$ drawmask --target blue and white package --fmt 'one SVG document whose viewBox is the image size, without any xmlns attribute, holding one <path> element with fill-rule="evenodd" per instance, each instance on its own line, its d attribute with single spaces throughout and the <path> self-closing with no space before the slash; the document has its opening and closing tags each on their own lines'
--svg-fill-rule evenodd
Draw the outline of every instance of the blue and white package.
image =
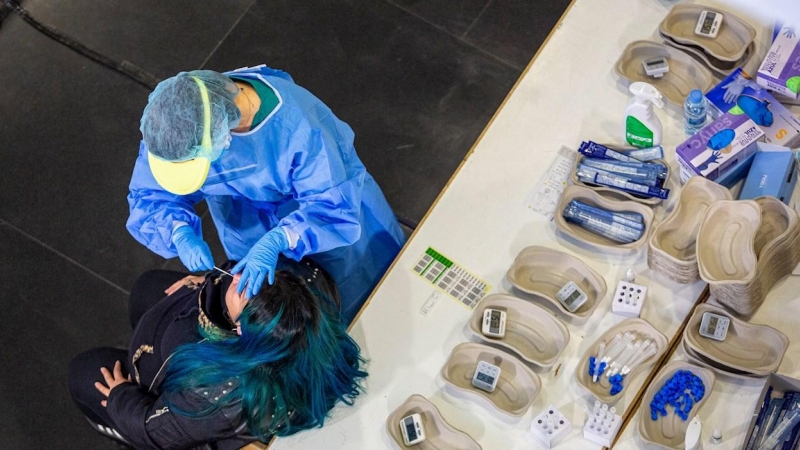
<svg viewBox="0 0 800 450">
<path fill-rule="evenodd" d="M 646 162 L 660 159 L 664 159 L 663 147 L 659 145 L 654 147 L 637 149 L 628 151 L 625 152 L 625 155 L 633 158 L 639 161 Z"/>
<path fill-rule="evenodd" d="M 664 178 L 666 175 L 666 169 L 661 165 L 639 162 L 634 163 L 609 160 L 603 160 L 592 158 L 583 158 L 581 163 L 587 166 L 599 169 L 606 171 L 637 178 L 651 179 L 654 181 L 658 178 Z"/>
<path fill-rule="evenodd" d="M 577 200 L 572 200 L 569 206 L 574 207 L 600 217 L 605 217 L 613 222 L 628 226 L 635 229 L 644 230 L 644 225 L 642 215 L 635 213 L 620 213 L 599 208 L 586 204 Z"/>
<path fill-rule="evenodd" d="M 655 197 L 663 199 L 667 199 L 671 190 L 665 188 L 649 186 L 632 182 L 622 177 L 612 175 L 614 174 L 596 173 L 593 183 L 605 186 L 617 188 L 627 192 L 649 197 Z"/>
<path fill-rule="evenodd" d="M 643 230 L 637 229 L 615 222 L 604 215 L 596 215 L 571 203 L 564 210 L 562 214 L 565 219 L 571 222 L 575 223 L 592 232 L 598 234 L 616 242 L 625 244 L 637 241 L 644 234 Z"/>
<path fill-rule="evenodd" d="M 630 181 L 649 186 L 656 186 L 658 178 L 655 174 L 650 173 L 646 171 L 639 171 L 635 168 L 626 168 L 622 167 L 618 170 L 607 170 L 611 167 L 597 162 L 597 160 L 584 159 L 578 166 L 577 174 L 579 177 L 592 179 L 598 173 L 604 173 L 617 175 L 625 178 Z"/>
<path fill-rule="evenodd" d="M 657 181 L 635 178 L 620 174 L 605 171 L 589 167 L 580 164 L 576 173 L 578 180 L 583 183 L 592 185 L 597 184 L 594 180 L 597 174 L 602 174 L 606 176 L 613 177 L 618 180 L 653 187 L 659 187 Z"/>
<path fill-rule="evenodd" d="M 645 162 L 663 158 L 663 146 L 658 146 L 631 150 L 623 152 L 612 149 L 592 141 L 584 141 L 579 148 L 579 152 L 585 156 L 590 157 L 603 159 L 616 160 L 626 162 Z"/>
<path fill-rule="evenodd" d="M 626 162 L 633 162 L 638 161 L 633 158 L 625 155 L 620 152 L 590 141 L 581 143 L 578 152 L 585 156 L 602 159 L 615 160 Z"/>
</svg>

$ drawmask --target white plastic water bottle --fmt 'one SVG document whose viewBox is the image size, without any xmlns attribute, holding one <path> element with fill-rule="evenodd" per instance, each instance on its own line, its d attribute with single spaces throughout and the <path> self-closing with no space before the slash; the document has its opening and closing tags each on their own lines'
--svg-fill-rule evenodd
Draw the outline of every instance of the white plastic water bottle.
<svg viewBox="0 0 800 450">
<path fill-rule="evenodd" d="M 697 133 L 706 125 L 707 117 L 707 101 L 700 90 L 695 89 L 690 92 L 685 101 L 684 106 L 684 126 L 686 135 L 691 136 Z"/>
</svg>

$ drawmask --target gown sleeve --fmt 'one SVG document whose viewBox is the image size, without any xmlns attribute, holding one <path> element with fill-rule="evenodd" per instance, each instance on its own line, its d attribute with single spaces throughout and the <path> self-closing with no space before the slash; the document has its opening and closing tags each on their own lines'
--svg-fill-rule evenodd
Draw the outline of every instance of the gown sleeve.
<svg viewBox="0 0 800 450">
<path fill-rule="evenodd" d="M 174 228 L 178 223 L 184 223 L 192 227 L 196 235 L 202 236 L 201 220 L 194 211 L 194 205 L 203 199 L 203 194 L 199 191 L 190 195 L 180 196 L 172 194 L 160 187 L 151 173 L 147 159 L 147 151 L 142 141 L 129 187 L 129 193 L 127 198 L 130 212 L 126 227 L 133 237 L 152 251 L 165 258 L 171 258 L 178 255 L 171 239 Z"/>
</svg>

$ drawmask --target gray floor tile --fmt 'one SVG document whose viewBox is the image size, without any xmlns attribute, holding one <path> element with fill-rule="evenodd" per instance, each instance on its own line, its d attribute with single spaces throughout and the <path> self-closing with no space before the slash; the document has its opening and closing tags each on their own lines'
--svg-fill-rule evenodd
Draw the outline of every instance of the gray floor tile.
<svg viewBox="0 0 800 450">
<path fill-rule="evenodd" d="M 168 77 L 180 71 L 198 68 L 251 4 L 255 0 L 235 0 L 198 2 L 190 0 L 172 0 L 168 1 L 150 0 L 125 1 L 115 0 L 73 0 L 66 2 L 56 2 L 41 0 L 27 0 L 22 4 L 35 18 L 58 29 L 96 51 L 118 61 L 129 61 L 161 77 Z"/>
<path fill-rule="evenodd" d="M 135 241 L 124 228 L 128 213 L 126 195 L 140 137 L 138 122 L 148 94 L 146 89 L 107 69 L 83 58 L 39 34 L 16 17 L 9 17 L 0 33 L 0 45 L 17 50 L 5 53 L 0 61 L 0 122 L 0 136 L 14 136 L 0 145 L 0 156 L 6 176 L 0 178 L 0 217 L 34 237 L 126 289 L 142 271 L 162 265 L 164 260 Z"/>
<path fill-rule="evenodd" d="M 427 21 L 455 35 L 460 36 L 468 30 L 492 0 L 464 0 L 455 2 L 450 0 L 387 0 L 397 5 Z"/>
<path fill-rule="evenodd" d="M 352 126 L 356 134 L 356 149 L 370 172 L 374 175 L 397 214 L 411 222 L 420 220 L 515 82 L 519 72 L 385 2 L 334 0 L 322 3 L 290 2 L 260 2 L 255 5 L 210 60 L 209 68 L 220 70 L 263 63 L 288 71 L 296 81 L 326 102 L 337 115 Z"/>
<path fill-rule="evenodd" d="M 561 15 L 570 3 L 570 0 L 493 0 L 466 36 L 465 39 L 480 48 L 515 66 L 519 69 L 524 69 L 556 24 Z"/>
<path fill-rule="evenodd" d="M 66 385 L 68 363 L 74 355 L 89 348 L 102 345 L 119 346 L 126 344 L 129 334 L 127 315 L 127 294 L 113 287 L 30 240 L 7 225 L 0 222 L 0 268 L 5 279 L 2 297 L 3 311 L 0 317 L 0 357 L 5 363 L 0 366 L 0 402 L 4 406 L 0 418 L 0 448 L 9 449 L 55 448 L 68 449 L 115 448 L 111 443 L 92 430 L 72 403 Z"/>
</svg>

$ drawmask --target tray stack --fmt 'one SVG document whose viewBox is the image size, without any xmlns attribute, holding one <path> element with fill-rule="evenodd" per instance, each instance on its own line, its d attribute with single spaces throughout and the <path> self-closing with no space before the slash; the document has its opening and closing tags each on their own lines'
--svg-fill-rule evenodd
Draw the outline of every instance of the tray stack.
<svg viewBox="0 0 800 450">
<path fill-rule="evenodd" d="M 740 320 L 721 308 L 706 304 L 698 306 L 689 321 L 683 335 L 683 348 L 691 362 L 735 378 L 765 377 L 778 370 L 789 344 L 789 339 L 785 334 L 771 327 L 764 325 L 751 324 Z M 724 341 L 713 340 L 699 334 L 702 317 L 707 312 L 727 317 L 731 320 Z"/>
<path fill-rule="evenodd" d="M 700 277 L 709 284 L 711 294 L 717 302 L 735 314 L 746 317 L 751 316 L 763 302 L 771 287 L 782 278 L 790 274 L 800 259 L 800 219 L 797 212 L 773 197 L 760 197 L 754 200 L 718 201 L 709 207 L 700 227 L 697 239 L 697 259 Z"/>
<path fill-rule="evenodd" d="M 701 221 L 710 205 L 717 201 L 724 200 L 731 200 L 731 195 L 728 189 L 702 177 L 692 177 L 685 185 L 682 190 L 676 206 L 666 219 L 656 226 L 648 243 L 648 265 L 651 269 L 660 271 L 676 282 L 684 284 L 692 283 L 699 278 L 699 273 L 696 254 L 696 240 Z"/>
<path fill-rule="evenodd" d="M 746 22 L 729 12 L 716 9 L 705 5 L 687 4 L 675 5 L 659 26 L 659 34 L 666 44 L 683 51 L 695 57 L 713 71 L 722 76 L 727 76 L 737 68 L 745 65 L 755 53 L 755 46 L 756 30 Z M 715 12 L 723 15 L 724 21 L 717 37 L 713 38 L 695 35 L 694 30 L 703 10 Z"/>
</svg>

